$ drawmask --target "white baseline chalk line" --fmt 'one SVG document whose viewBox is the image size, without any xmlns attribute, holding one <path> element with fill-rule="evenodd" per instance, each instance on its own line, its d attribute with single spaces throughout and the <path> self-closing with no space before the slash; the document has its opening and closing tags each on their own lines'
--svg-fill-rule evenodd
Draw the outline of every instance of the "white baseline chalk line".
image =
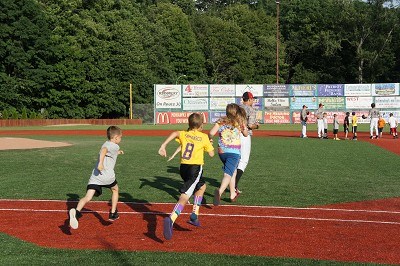
<svg viewBox="0 0 400 266">
<path fill-rule="evenodd" d="M 365 223 L 382 224 L 400 225 L 400 222 L 381 221 L 371 220 L 346 219 L 319 218 L 311 217 L 302 217 L 288 216 L 266 215 L 255 215 L 233 214 L 211 214 L 202 213 L 201 216 L 229 217 L 254 218 L 275 219 L 298 220 L 322 221 L 335 222 Z M 0 211 L 6 211 L 29 212 L 60 212 L 67 213 L 67 210 L 53 210 L 27 209 L 5 208 L 0 208 Z M 159 212 L 122 212 L 121 210 L 120 214 L 149 215 L 164 215 L 169 213 Z M 108 214 L 108 211 L 82 211 L 82 213 L 97 213 Z M 183 214 L 188 215 L 191 213 L 180 213 Z"/>
<path fill-rule="evenodd" d="M 247 208 L 273 209 L 301 210 L 312 210 L 323 211 L 346 212 L 355 212 L 376 213 L 400 214 L 400 211 L 373 210 L 361 209 L 348 209 L 334 208 L 312 207 L 301 207 L 279 206 L 272 206 L 250 205 L 235 205 L 232 204 L 228 205 L 218 205 L 222 207 Z M 0 199 L 0 203 L 3 202 L 48 202 L 71 203 L 76 203 L 80 201 L 74 200 L 69 201 L 63 200 L 52 200 L 30 199 Z M 177 203 L 167 203 L 145 202 L 123 202 L 119 201 L 118 204 L 144 205 L 174 205 Z M 97 203 L 106 204 L 110 201 L 90 201 L 90 203 Z M 214 206 L 211 204 L 202 204 L 202 206 Z M 191 203 L 187 205 L 192 205 Z"/>
</svg>

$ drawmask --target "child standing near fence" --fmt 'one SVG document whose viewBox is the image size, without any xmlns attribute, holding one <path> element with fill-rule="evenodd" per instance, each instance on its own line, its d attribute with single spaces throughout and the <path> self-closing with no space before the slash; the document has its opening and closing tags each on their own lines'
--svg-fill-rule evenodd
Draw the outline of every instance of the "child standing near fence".
<svg viewBox="0 0 400 266">
<path fill-rule="evenodd" d="M 348 139 L 349 127 L 349 117 L 350 113 L 348 112 L 346 112 L 346 116 L 345 116 L 343 125 L 344 129 L 345 137 L 346 141 Z"/>
<path fill-rule="evenodd" d="M 352 114 L 352 126 L 353 140 L 357 140 L 357 129 L 358 117 L 356 116 L 356 112 L 353 111 Z"/>
<path fill-rule="evenodd" d="M 390 116 L 388 122 L 390 126 L 390 132 L 393 136 L 393 138 L 398 138 L 397 131 L 398 122 L 396 118 L 393 115 L 393 113 L 390 113 Z"/>
<path fill-rule="evenodd" d="M 323 120 L 322 118 L 323 122 L 324 130 L 324 134 L 323 138 L 326 139 L 328 139 L 328 123 L 327 114 L 325 111 L 323 114 Z"/>
<path fill-rule="evenodd" d="M 379 138 L 382 138 L 384 126 L 385 126 L 386 122 L 382 116 L 383 115 L 379 115 L 378 124 L 378 130 Z"/>
<path fill-rule="evenodd" d="M 333 123 L 333 128 L 334 140 L 341 140 L 338 138 L 339 124 L 339 120 L 337 118 L 337 114 L 334 114 Z"/>
</svg>

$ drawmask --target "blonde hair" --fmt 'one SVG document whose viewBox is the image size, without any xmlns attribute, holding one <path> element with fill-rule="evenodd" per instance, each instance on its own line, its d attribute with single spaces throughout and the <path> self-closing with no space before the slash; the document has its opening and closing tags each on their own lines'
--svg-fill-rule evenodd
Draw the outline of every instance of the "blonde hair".
<svg viewBox="0 0 400 266">
<path fill-rule="evenodd" d="M 233 103 L 226 105 L 226 116 L 221 119 L 221 122 L 227 124 L 231 125 L 238 128 L 246 122 L 246 113 L 244 109 L 238 105 L 234 103 Z"/>
</svg>

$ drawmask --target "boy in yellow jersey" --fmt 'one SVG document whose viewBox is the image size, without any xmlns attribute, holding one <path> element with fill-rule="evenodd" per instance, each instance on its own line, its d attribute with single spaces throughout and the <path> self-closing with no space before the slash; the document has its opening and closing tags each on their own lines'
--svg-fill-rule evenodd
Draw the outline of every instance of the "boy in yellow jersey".
<svg viewBox="0 0 400 266">
<path fill-rule="evenodd" d="M 207 134 L 201 132 L 203 128 L 203 120 L 201 115 L 197 113 L 192 113 L 188 119 L 189 127 L 187 131 L 175 131 L 167 138 L 161 146 L 158 152 L 160 156 L 167 157 L 166 148 L 167 144 L 175 138 L 180 143 L 181 151 L 181 157 L 180 174 L 184 182 L 183 186 L 179 190 L 181 195 L 170 216 L 164 219 L 164 227 L 163 231 L 165 239 L 172 239 L 173 225 L 187 203 L 190 197 L 194 194 L 193 210 L 190 216 L 189 223 L 195 226 L 200 226 L 199 219 L 198 221 L 199 210 L 206 187 L 206 185 L 202 175 L 203 171 L 204 157 L 204 151 L 208 153 L 210 157 L 214 157 L 214 149 Z"/>
<path fill-rule="evenodd" d="M 353 140 L 357 140 L 357 127 L 358 117 L 357 117 L 355 112 L 352 112 L 352 126 Z"/>
</svg>

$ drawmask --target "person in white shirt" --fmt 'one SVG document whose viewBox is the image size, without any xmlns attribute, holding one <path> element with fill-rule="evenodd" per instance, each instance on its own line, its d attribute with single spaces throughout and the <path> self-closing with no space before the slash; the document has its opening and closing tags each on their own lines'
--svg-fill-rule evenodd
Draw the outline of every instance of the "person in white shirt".
<svg viewBox="0 0 400 266">
<path fill-rule="evenodd" d="M 393 138 L 398 138 L 397 129 L 398 123 L 397 119 L 393 116 L 393 113 L 390 113 L 390 117 L 389 118 L 388 123 L 390 126 L 390 132 L 393 136 Z"/>
</svg>

